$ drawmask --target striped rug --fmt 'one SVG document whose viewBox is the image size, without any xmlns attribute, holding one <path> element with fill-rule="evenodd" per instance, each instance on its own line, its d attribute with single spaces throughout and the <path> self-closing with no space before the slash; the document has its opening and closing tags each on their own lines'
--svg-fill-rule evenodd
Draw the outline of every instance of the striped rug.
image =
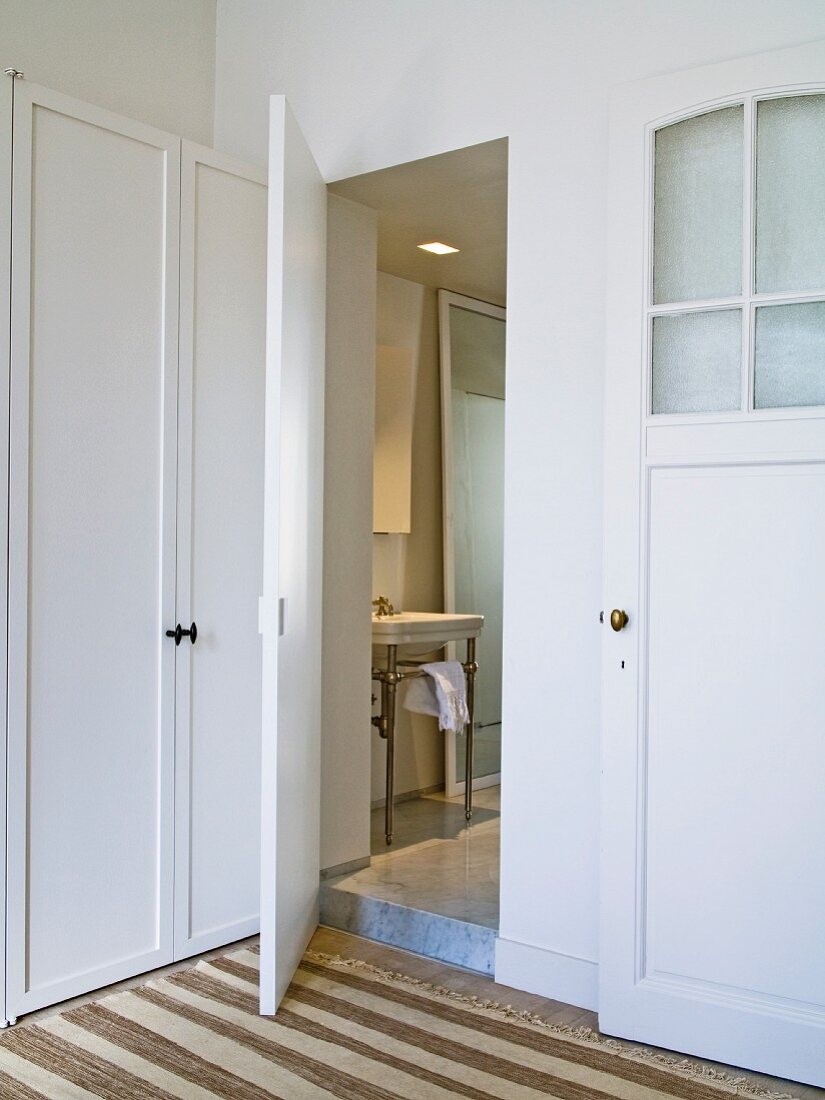
<svg viewBox="0 0 825 1100">
<path fill-rule="evenodd" d="M 0 1040 L 0 1097 L 4 1100 L 107 1098 L 111 1100 L 215 1100 L 311 1100 L 334 1097 L 344 1100 L 446 1100 L 457 1097 L 479 1100 L 525 1100 L 551 1096 L 560 1100 L 653 1100 L 671 1096 L 689 1100 L 717 1100 L 724 1095 L 770 1095 L 733 1078 L 621 1046 L 587 1031 L 571 1032 L 515 1011 L 384 971 L 362 962 L 308 952 L 277 1017 L 257 1016 L 258 953 L 241 950 L 137 987 L 6 1032 Z"/>
</svg>

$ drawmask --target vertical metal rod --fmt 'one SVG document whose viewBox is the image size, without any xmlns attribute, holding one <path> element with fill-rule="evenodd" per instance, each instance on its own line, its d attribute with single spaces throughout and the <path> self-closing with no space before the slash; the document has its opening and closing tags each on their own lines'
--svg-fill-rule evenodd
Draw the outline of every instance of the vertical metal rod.
<svg viewBox="0 0 825 1100">
<path fill-rule="evenodd" d="M 387 723 L 386 730 L 386 792 L 385 815 L 385 837 L 387 845 L 392 844 L 394 824 L 394 744 L 397 677 L 397 646 L 387 645 L 387 676 L 385 684 L 386 692 L 386 703 L 385 710 Z"/>
<path fill-rule="evenodd" d="M 467 698 L 468 720 L 466 728 L 465 785 L 465 818 L 468 822 L 472 818 L 473 806 L 473 766 L 474 744 L 474 698 L 475 676 L 477 669 L 475 658 L 476 638 L 467 638 L 467 659 L 465 670 L 467 685 Z"/>
</svg>

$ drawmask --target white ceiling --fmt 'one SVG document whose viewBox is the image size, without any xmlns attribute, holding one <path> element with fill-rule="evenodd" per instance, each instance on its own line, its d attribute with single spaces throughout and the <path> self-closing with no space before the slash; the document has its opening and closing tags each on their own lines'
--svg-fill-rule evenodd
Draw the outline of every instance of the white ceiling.
<svg viewBox="0 0 825 1100">
<path fill-rule="evenodd" d="M 502 306 L 506 302 L 507 178 L 507 139 L 501 139 L 342 180 L 329 185 L 331 191 L 378 211 L 378 270 L 434 287 L 444 288 Z M 461 249 L 456 253 L 440 257 L 421 251 L 416 245 L 437 240 Z"/>
</svg>

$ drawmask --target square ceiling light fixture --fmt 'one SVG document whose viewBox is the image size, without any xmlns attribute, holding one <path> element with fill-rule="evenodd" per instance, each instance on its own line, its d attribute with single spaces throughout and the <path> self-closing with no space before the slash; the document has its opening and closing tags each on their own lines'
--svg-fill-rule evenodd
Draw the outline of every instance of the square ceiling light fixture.
<svg viewBox="0 0 825 1100">
<path fill-rule="evenodd" d="M 420 249 L 439 255 L 444 255 L 460 251 L 459 249 L 437 241 L 435 242 L 423 243 L 416 246 Z"/>
</svg>

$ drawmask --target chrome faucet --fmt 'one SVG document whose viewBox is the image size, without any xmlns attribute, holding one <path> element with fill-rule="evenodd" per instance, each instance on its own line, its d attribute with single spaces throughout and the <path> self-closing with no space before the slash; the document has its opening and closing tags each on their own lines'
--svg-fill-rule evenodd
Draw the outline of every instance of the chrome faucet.
<svg viewBox="0 0 825 1100">
<path fill-rule="evenodd" d="M 375 613 L 376 617 L 381 618 L 393 616 L 395 613 L 393 606 L 387 596 L 378 596 L 376 599 L 372 600 L 372 604 L 376 609 Z"/>
</svg>

